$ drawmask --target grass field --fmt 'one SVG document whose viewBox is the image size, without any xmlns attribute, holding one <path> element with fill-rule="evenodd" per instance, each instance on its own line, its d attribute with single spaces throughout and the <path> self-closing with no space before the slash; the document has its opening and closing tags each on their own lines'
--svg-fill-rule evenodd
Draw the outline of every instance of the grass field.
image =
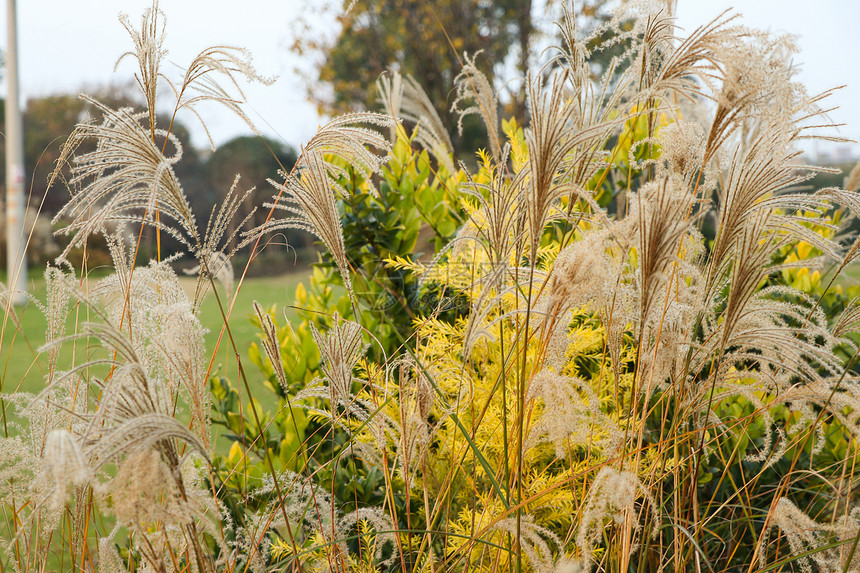
<svg viewBox="0 0 860 573">
<path fill-rule="evenodd" d="M 45 341 L 46 319 L 35 303 L 17 309 L 14 316 L 7 317 L 0 336 L 0 393 L 7 394 L 19 391 L 37 393 L 44 388 L 46 357 L 38 351 Z M 296 286 L 308 277 L 307 271 L 278 276 L 247 279 L 239 291 L 229 323 L 252 390 L 256 396 L 265 396 L 268 391 L 264 390 L 254 367 L 248 358 L 248 346 L 257 339 L 257 328 L 249 321 L 253 311 L 253 302 L 258 301 L 264 308 L 276 304 L 279 310 L 293 303 Z M 209 291 L 201 308 L 200 317 L 202 325 L 209 331 L 206 336 L 207 358 L 211 357 L 223 325 L 223 319 L 214 296 Z M 239 387 L 238 369 L 226 332 L 220 345 L 213 368 L 213 373 L 227 376 Z M 73 307 L 67 321 L 67 332 L 74 332 L 76 324 L 87 320 L 85 307 Z M 43 279 L 33 279 L 30 284 L 30 294 L 40 301 L 45 298 L 45 283 Z M 67 367 L 74 361 L 73 349 L 65 347 L 60 359 L 60 367 Z M 193 293 L 195 279 L 183 277 L 181 281 L 188 292 Z M 288 309 L 286 315 L 291 320 L 297 318 L 296 311 Z M 227 299 L 219 284 L 219 293 L 223 302 Z M 279 320 L 283 320 L 283 314 L 278 315 Z M 81 362 L 79 355 L 76 362 Z"/>
</svg>

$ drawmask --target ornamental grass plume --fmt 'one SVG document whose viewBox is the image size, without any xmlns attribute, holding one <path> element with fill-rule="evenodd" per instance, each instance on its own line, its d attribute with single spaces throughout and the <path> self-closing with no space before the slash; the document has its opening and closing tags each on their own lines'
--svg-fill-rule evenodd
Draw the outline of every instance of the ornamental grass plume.
<svg viewBox="0 0 860 573">
<path fill-rule="evenodd" d="M 452 158 L 454 148 L 447 130 L 433 104 L 416 80 L 410 76 L 404 77 L 394 69 L 390 74 L 381 76 L 377 83 L 377 90 L 379 94 L 379 101 L 389 116 L 396 117 L 414 124 L 412 135 L 413 141 L 431 153 L 436 161 L 451 173 L 456 171 Z M 396 136 L 396 131 L 392 131 L 392 141 Z"/>
<path fill-rule="evenodd" d="M 318 131 L 305 146 L 291 174 L 282 173 L 284 182 L 270 181 L 278 192 L 271 203 L 263 204 L 279 214 L 285 211 L 285 216 L 271 218 L 264 224 L 248 233 L 250 240 L 265 233 L 282 229 L 298 229 L 308 231 L 320 239 L 334 258 L 348 292 L 352 292 L 350 274 L 340 221 L 336 205 L 338 197 L 344 196 L 344 189 L 339 181 L 347 172 L 344 163 L 361 176 L 369 179 L 374 173 L 378 173 L 390 146 L 387 140 L 374 130 L 358 126 L 391 127 L 395 122 L 391 117 L 373 113 L 356 113 L 334 119 Z"/>
<path fill-rule="evenodd" d="M 526 77 L 527 117 L 500 120 L 507 100 L 483 74 L 477 54 L 463 57 L 451 111 L 483 120 L 488 142 L 473 163 L 456 161 L 449 133 L 417 81 L 394 72 L 378 82 L 386 114 L 362 112 L 331 119 L 304 147 L 293 170 L 274 175 L 266 222 L 238 237 L 238 211 L 250 196 L 236 177 L 202 232 L 177 174 L 183 151 L 171 125 L 160 125 L 155 112 L 167 81 L 176 111 L 203 117 L 199 103 L 214 101 L 243 117 L 244 81 L 265 81 L 241 49 L 220 45 L 201 51 L 175 83 L 164 76 L 164 19 L 155 3 L 136 27 L 125 17 L 145 109 L 117 109 L 87 98 L 102 118 L 81 123 L 66 143 L 54 180 L 67 182 L 71 196 L 56 218 L 69 246 L 46 272 L 44 388 L 37 394 L 4 395 L 0 501 L 4 509 L 1 567 L 13 570 L 188 571 L 515 571 L 519 572 L 849 570 L 857 567 L 856 465 L 860 432 L 858 291 L 836 279 L 860 253 L 851 225 L 860 208 L 853 172 L 842 189 L 810 189 L 822 168 L 805 164 L 798 145 L 812 136 L 829 139 L 822 96 L 810 96 L 793 75 L 793 38 L 752 30 L 727 13 L 683 36 L 672 16 L 672 2 L 619 2 L 603 24 L 586 32 L 574 4 L 559 6 L 559 41 Z M 254 306 L 262 337 L 250 356 L 262 372 L 257 385 L 233 337 L 229 317 L 245 275 L 236 280 L 231 260 L 239 247 L 255 258 L 263 233 L 298 228 L 314 234 L 327 250 L 297 299 L 302 318 L 280 327 L 276 313 Z M 188 296 L 174 271 L 177 256 L 138 263 L 144 227 L 172 235 L 196 264 L 197 288 Z M 207 347 L 199 312 L 207 291 L 213 293 L 233 355 L 225 367 Z M 68 262 L 96 234 L 109 244 L 112 273 L 96 281 Z"/>
<path fill-rule="evenodd" d="M 852 554 L 853 550 L 851 542 L 855 539 L 860 531 L 860 523 L 857 518 L 859 512 L 855 509 L 846 514 L 831 524 L 820 524 L 808 516 L 787 498 L 781 498 L 773 505 L 771 528 L 778 528 L 787 539 L 793 554 L 801 556 L 799 560 L 801 571 L 812 572 L 814 564 L 819 570 L 834 570 L 855 571 L 860 565 L 860 558 Z M 769 538 L 765 535 L 764 542 Z"/>
</svg>

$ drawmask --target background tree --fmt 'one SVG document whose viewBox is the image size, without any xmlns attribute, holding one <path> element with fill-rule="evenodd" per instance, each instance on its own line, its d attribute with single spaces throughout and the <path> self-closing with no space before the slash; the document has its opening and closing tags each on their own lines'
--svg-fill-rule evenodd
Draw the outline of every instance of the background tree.
<svg viewBox="0 0 860 573">
<path fill-rule="evenodd" d="M 495 68 L 501 68 L 510 55 L 521 54 L 518 66 L 524 68 L 529 51 L 530 36 L 533 30 L 531 19 L 532 0 L 501 0 L 490 2 L 479 0 L 357 0 L 348 14 L 337 16 L 341 29 L 336 38 L 319 38 L 307 26 L 299 34 L 292 49 L 300 54 L 315 50 L 319 55 L 316 68 L 309 76 L 308 98 L 317 105 L 322 113 L 337 113 L 377 107 L 374 86 L 380 74 L 391 68 L 413 76 L 427 93 L 446 125 L 451 126 L 449 106 L 454 79 L 460 71 L 462 54 L 482 52 L 479 62 L 483 63 L 488 78 L 495 79 Z M 343 10 L 352 2 L 335 0 L 328 7 Z"/>
</svg>

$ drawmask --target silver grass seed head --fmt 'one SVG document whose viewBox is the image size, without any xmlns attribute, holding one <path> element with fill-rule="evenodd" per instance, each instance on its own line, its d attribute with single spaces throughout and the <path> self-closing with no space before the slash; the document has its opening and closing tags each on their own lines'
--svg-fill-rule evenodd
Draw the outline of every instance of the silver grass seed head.
<svg viewBox="0 0 860 573">
<path fill-rule="evenodd" d="M 593 481 L 586 497 L 585 506 L 581 513 L 580 524 L 576 539 L 577 546 L 589 562 L 592 560 L 592 551 L 598 541 L 602 536 L 605 520 L 610 519 L 617 527 L 630 521 L 634 531 L 640 531 L 643 525 L 636 520 L 635 502 L 640 495 L 647 503 L 654 534 L 659 529 L 660 519 L 657 505 L 638 477 L 631 471 L 619 471 L 607 465 L 602 467 Z"/>
<path fill-rule="evenodd" d="M 112 541 L 113 535 L 106 537 L 99 537 L 98 542 L 98 573 L 125 573 L 127 569 L 124 564 Z"/>
<path fill-rule="evenodd" d="M 680 175 L 687 181 L 692 180 L 704 168 L 703 162 L 705 158 L 705 135 L 702 126 L 697 122 L 678 120 L 662 128 L 659 133 L 657 139 L 660 149 L 660 160 L 668 173 L 676 173 Z"/>
<path fill-rule="evenodd" d="M 339 316 L 335 314 L 333 327 L 321 334 L 311 323 L 312 334 L 320 352 L 323 362 L 322 369 L 331 393 L 332 408 L 340 402 L 346 403 L 350 400 L 352 383 L 354 379 L 353 371 L 361 357 L 369 346 L 362 342 L 362 329 L 357 323 L 350 321 L 341 321 Z"/>
<path fill-rule="evenodd" d="M 554 573 L 559 570 L 558 565 L 553 555 L 553 548 L 562 549 L 562 542 L 552 531 L 535 523 L 534 518 L 528 514 L 519 519 L 510 518 L 499 520 L 493 528 L 519 537 L 522 550 L 525 554 L 532 569 L 536 573 Z"/>
<path fill-rule="evenodd" d="M 487 129 L 493 155 L 497 160 L 501 158 L 502 152 L 502 139 L 499 134 L 498 123 L 498 97 L 489 79 L 478 68 L 475 61 L 480 52 L 472 55 L 464 54 L 464 67 L 460 74 L 455 78 L 456 96 L 451 106 L 450 110 L 458 115 L 458 131 L 461 135 L 463 131 L 463 120 L 468 115 L 477 115 L 482 118 Z"/>
<path fill-rule="evenodd" d="M 79 124 L 69 139 L 78 143 L 89 140 L 96 140 L 96 149 L 76 156 L 72 165 L 72 176 L 68 184 L 75 190 L 70 200 L 53 219 L 54 224 L 65 218 L 71 222 L 57 233 L 74 236 L 58 260 L 64 260 L 71 249 L 81 245 L 88 236 L 125 223 L 144 223 L 161 229 L 189 247 L 196 242 L 197 232 L 195 218 L 173 168 L 181 158 L 181 145 L 175 135 L 160 129 L 147 130 L 140 124 L 141 116 L 129 109 L 114 110 L 94 100 L 85 98 L 102 112 L 105 118 L 102 124 Z M 164 154 L 157 138 L 165 138 L 173 144 L 173 155 Z M 156 210 L 160 215 L 160 221 L 155 218 Z"/>
<path fill-rule="evenodd" d="M 47 436 L 44 453 L 42 460 L 43 467 L 42 471 L 53 481 L 53 489 L 48 502 L 50 509 L 58 509 L 64 504 L 69 486 L 85 486 L 92 480 L 93 474 L 80 445 L 73 435 L 66 430 L 52 430 Z"/>
<path fill-rule="evenodd" d="M 616 451 L 623 441 L 623 432 L 601 411 L 599 398 L 585 380 L 559 374 L 545 369 L 532 378 L 528 388 L 527 400 L 541 399 L 543 406 L 543 411 L 539 419 L 530 427 L 525 448 L 530 448 L 544 441 L 552 443 L 555 448 L 556 458 L 563 459 L 567 456 L 570 446 L 594 443 L 600 446 L 608 453 Z"/>
<path fill-rule="evenodd" d="M 413 124 L 412 138 L 452 174 L 456 171 L 452 157 L 454 148 L 449 135 L 434 105 L 421 86 L 412 76 L 403 77 L 398 70 L 383 73 L 377 81 L 378 101 L 391 117 L 401 118 Z M 397 129 L 395 125 L 391 127 L 391 141 L 395 141 Z"/>
<path fill-rule="evenodd" d="M 787 538 L 792 555 L 798 557 L 801 570 L 805 573 L 812 573 L 814 564 L 817 571 L 860 571 L 860 555 L 855 554 L 849 564 L 848 559 L 851 548 L 851 540 L 857 536 L 860 531 L 860 508 L 856 508 L 835 519 L 832 523 L 819 523 L 811 518 L 786 497 L 778 499 L 772 509 L 771 518 L 771 528 L 778 528 Z M 765 564 L 766 552 L 762 551 L 759 558 L 760 564 Z M 764 532 L 763 541 L 765 547 L 771 530 Z M 836 547 L 829 547 L 834 541 L 839 542 Z"/>
<path fill-rule="evenodd" d="M 559 304 L 566 308 L 575 308 L 592 302 L 597 294 L 611 286 L 606 283 L 612 275 L 610 269 L 611 263 L 606 253 L 605 234 L 598 231 L 589 231 L 581 238 L 563 249 L 556 257 L 551 275 L 549 293 L 550 307 Z"/>
<path fill-rule="evenodd" d="M 180 524 L 185 522 L 191 517 L 180 495 L 177 480 L 182 478 L 175 474 L 164 462 L 160 453 L 153 448 L 146 448 L 126 457 L 120 465 L 116 476 L 110 481 L 109 488 L 114 514 L 120 522 L 144 531 L 148 524 L 159 522 L 167 524 Z"/>
</svg>

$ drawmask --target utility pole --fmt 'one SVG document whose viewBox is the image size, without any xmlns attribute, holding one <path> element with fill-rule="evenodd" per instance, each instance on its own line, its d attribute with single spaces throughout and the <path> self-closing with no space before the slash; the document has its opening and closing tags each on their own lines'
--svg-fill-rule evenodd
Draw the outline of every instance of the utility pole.
<svg viewBox="0 0 860 573">
<path fill-rule="evenodd" d="M 6 168 L 6 216 L 8 289 L 14 293 L 11 301 L 15 304 L 22 304 L 26 302 L 27 279 L 26 238 L 24 231 L 25 207 L 24 185 L 26 180 L 23 156 L 23 136 L 19 97 L 17 37 L 16 0 L 7 0 L 7 90 L 5 106 Z"/>
</svg>

